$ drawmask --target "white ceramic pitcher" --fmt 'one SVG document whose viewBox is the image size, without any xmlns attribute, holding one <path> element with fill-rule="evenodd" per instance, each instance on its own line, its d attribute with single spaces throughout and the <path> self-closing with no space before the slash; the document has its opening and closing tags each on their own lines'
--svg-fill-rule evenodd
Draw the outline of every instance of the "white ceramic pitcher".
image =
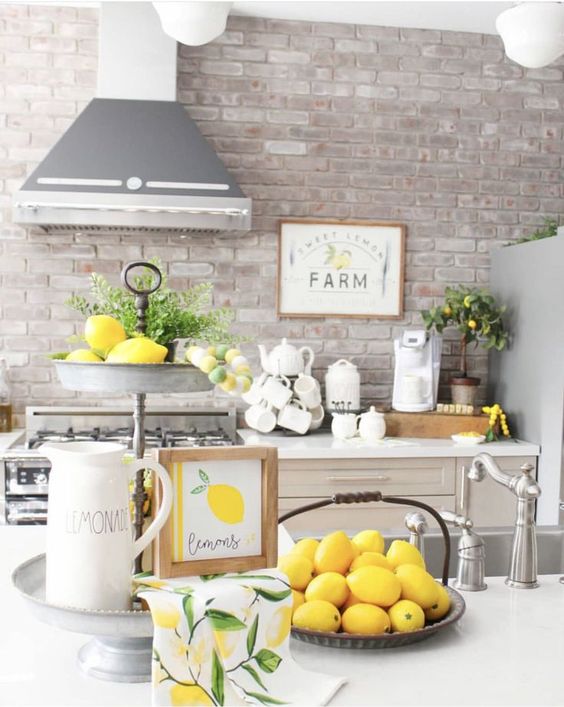
<svg viewBox="0 0 564 707">
<path fill-rule="evenodd" d="M 166 521 L 172 505 L 172 485 L 166 469 L 152 460 L 142 459 L 124 463 L 123 456 L 127 449 L 123 444 L 93 441 L 43 444 L 39 449 L 51 462 L 47 530 L 46 571 L 46 600 L 51 603 L 87 609 L 130 609 L 132 565 L 134 558 L 146 548 Z M 152 469 L 161 481 L 163 490 L 161 507 L 152 523 L 139 539 L 134 540 L 129 506 L 129 479 L 140 469 Z"/>
</svg>

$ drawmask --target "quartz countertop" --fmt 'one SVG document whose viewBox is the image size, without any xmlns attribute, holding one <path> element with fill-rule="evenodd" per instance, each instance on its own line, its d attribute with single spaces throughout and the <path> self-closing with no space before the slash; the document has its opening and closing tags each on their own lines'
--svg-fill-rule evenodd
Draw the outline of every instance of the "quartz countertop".
<svg viewBox="0 0 564 707">
<path fill-rule="evenodd" d="M 331 705 L 561 705 L 563 700 L 561 675 L 564 650 L 564 587 L 554 575 L 540 576 L 540 588 L 532 590 L 510 589 L 504 585 L 503 578 L 489 578 L 487 591 L 463 594 L 468 609 L 457 625 L 421 643 L 384 651 L 342 650 L 318 647 L 292 641 L 292 655 L 305 668 L 346 677 L 348 682 L 331 701 Z M 151 702 L 151 685 L 104 682 L 82 676 L 76 665 L 76 652 L 89 638 L 40 623 L 32 617 L 11 584 L 10 575 L 15 566 L 44 550 L 45 528 L 37 526 L 0 527 L 0 623 L 2 630 L 0 645 L 0 705 L 17 707 L 124 706 L 149 706 Z"/>
<path fill-rule="evenodd" d="M 246 445 L 266 445 L 278 447 L 279 459 L 378 458 L 467 457 L 472 457 L 481 452 L 486 452 L 495 457 L 510 456 L 537 456 L 541 450 L 538 445 L 519 440 L 512 440 L 482 444 L 455 443 L 452 439 L 438 438 L 386 438 L 378 444 L 370 444 L 357 437 L 347 440 L 336 439 L 330 432 L 317 432 L 303 436 L 288 435 L 283 432 L 275 432 L 268 434 L 262 434 L 250 429 L 239 429 L 238 433 Z"/>
</svg>

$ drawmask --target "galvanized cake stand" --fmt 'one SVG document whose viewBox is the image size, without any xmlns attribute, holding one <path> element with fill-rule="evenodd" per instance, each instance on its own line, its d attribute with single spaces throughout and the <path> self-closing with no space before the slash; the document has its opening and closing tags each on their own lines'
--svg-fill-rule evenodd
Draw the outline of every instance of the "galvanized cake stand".
<svg viewBox="0 0 564 707">
<path fill-rule="evenodd" d="M 81 670 L 88 675 L 100 679 L 123 682 L 150 682 L 153 627 L 150 612 L 139 610 L 124 611 L 86 610 L 56 605 L 45 602 L 45 555 L 39 555 L 20 565 L 12 575 L 13 583 L 34 615 L 41 621 L 69 631 L 88 634 L 95 636 L 78 651 L 78 662 Z M 145 451 L 145 403 L 147 394 L 191 393 L 209 391 L 213 387 L 205 374 L 189 364 L 169 362 L 154 364 L 91 363 L 54 360 L 58 376 L 63 388 L 83 392 L 125 393 L 134 397 L 134 422 L 133 451 L 137 459 L 143 459 Z M 162 279 L 159 269 L 150 262 L 136 261 L 125 266 L 121 274 L 122 284 L 134 295 L 138 319 L 136 328 L 139 333 L 146 333 L 145 317 L 150 295 L 160 287 Z M 143 533 L 145 489 L 143 469 L 136 474 L 133 494 L 135 539 Z M 128 273 L 135 267 L 146 267 L 154 273 L 155 281 L 150 289 L 138 289 L 128 281 Z M 135 561 L 135 573 L 142 572 L 141 555 Z"/>
</svg>

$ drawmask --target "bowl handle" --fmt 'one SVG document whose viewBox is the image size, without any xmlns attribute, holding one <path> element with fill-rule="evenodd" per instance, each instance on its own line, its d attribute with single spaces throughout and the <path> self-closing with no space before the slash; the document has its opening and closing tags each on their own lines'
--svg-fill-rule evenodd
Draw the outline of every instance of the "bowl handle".
<svg viewBox="0 0 564 707">
<path fill-rule="evenodd" d="M 450 537 L 448 528 L 441 516 L 434 508 L 422 502 L 411 499 L 384 495 L 379 491 L 365 491 L 367 492 L 345 493 L 340 493 L 334 494 L 329 498 L 299 507 L 286 513 L 280 517 L 278 522 L 281 523 L 293 517 L 309 511 L 335 504 L 346 504 L 370 502 L 381 502 L 402 505 L 408 505 L 420 508 L 431 514 L 437 522 L 442 532 L 444 543 L 444 557 L 442 577 L 442 582 L 444 586 L 448 586 L 448 577 L 450 558 Z"/>
</svg>

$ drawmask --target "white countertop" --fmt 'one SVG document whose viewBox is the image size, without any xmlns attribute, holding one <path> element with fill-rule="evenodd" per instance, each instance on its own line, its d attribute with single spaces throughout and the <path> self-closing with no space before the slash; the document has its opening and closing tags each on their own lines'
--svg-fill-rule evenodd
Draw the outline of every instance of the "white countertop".
<svg viewBox="0 0 564 707">
<path fill-rule="evenodd" d="M 266 445 L 278 447 L 279 459 L 370 458 L 472 457 L 481 452 L 487 452 L 493 456 L 537 456 L 541 450 L 538 445 L 518 440 L 511 440 L 477 445 L 456 443 L 450 439 L 430 438 L 385 438 L 379 445 L 370 444 L 357 437 L 347 440 L 336 439 L 330 432 L 314 433 L 303 436 L 287 435 L 281 431 L 268 434 L 262 434 L 250 429 L 239 429 L 238 433 L 246 445 Z"/>
<path fill-rule="evenodd" d="M 23 441 L 25 434 L 25 429 L 15 429 L 10 432 L 4 433 L 0 433 L 0 452 L 17 443 Z"/>
<path fill-rule="evenodd" d="M 421 643 L 385 651 L 350 651 L 310 646 L 292 640 L 292 654 L 304 668 L 345 676 L 348 681 L 330 704 L 337 705 L 562 705 L 564 700 L 561 675 L 564 652 L 564 587 L 553 575 L 540 577 L 541 586 L 534 590 L 508 589 L 501 578 L 488 578 L 488 588 L 485 592 L 463 593 L 468 609 L 457 625 Z M 151 685 L 110 683 L 81 676 L 76 666 L 76 652 L 88 637 L 63 631 L 40 623 L 31 616 L 10 583 L 10 574 L 15 566 L 44 549 L 44 527 L 0 527 L 0 627 L 0 705 L 6 706 L 138 706 L 151 704 Z"/>
</svg>

